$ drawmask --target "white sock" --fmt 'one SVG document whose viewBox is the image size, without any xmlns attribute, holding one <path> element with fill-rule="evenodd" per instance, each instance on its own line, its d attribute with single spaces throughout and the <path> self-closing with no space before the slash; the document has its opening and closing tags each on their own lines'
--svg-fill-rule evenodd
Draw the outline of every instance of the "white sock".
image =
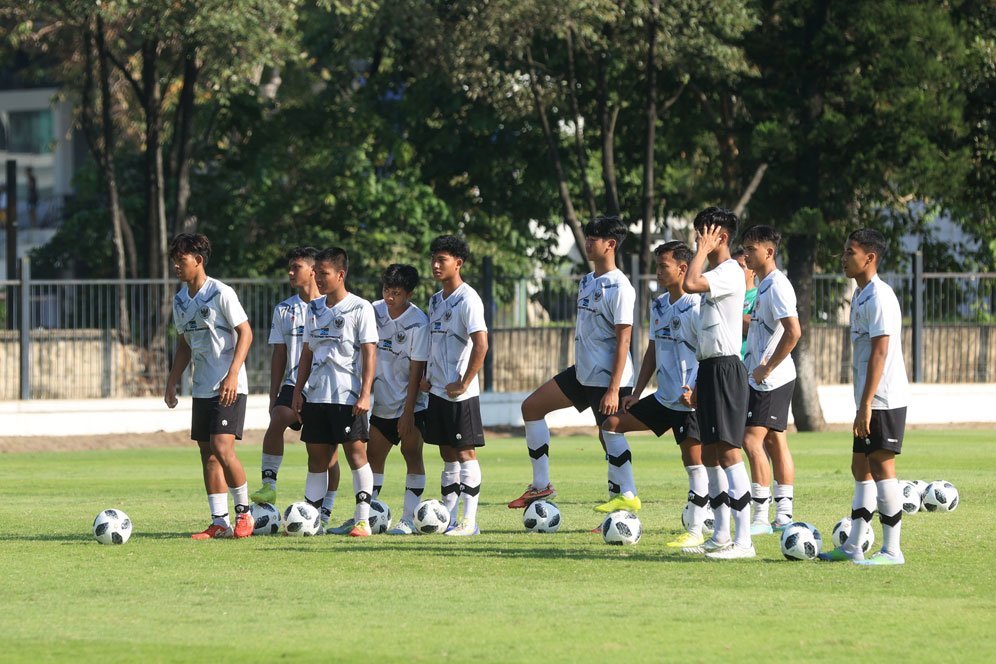
<svg viewBox="0 0 996 664">
<path fill-rule="evenodd" d="M 526 440 L 531 462 L 533 475 L 532 486 L 537 489 L 543 489 L 550 484 L 549 457 L 550 432 L 544 419 L 536 421 L 524 421 Z"/>
<path fill-rule="evenodd" d="M 873 510 L 876 509 L 877 491 L 875 484 L 871 479 L 867 481 L 855 481 L 854 495 L 852 501 L 852 512 L 851 516 L 852 522 L 850 533 L 842 548 L 851 552 L 861 551 L 860 544 L 866 528 L 870 528 Z"/>
<path fill-rule="evenodd" d="M 372 473 L 373 481 L 372 498 L 377 499 L 382 488 L 384 480 L 384 473 Z"/>
<path fill-rule="evenodd" d="M 334 505 L 337 491 L 331 490 L 326 492 L 321 509 L 322 517 L 327 520 L 331 515 Z"/>
<path fill-rule="evenodd" d="M 354 514 L 354 519 L 356 522 L 368 520 L 373 486 L 373 474 L 368 463 L 352 471 L 352 476 L 354 491 L 356 498 L 356 506 Z"/>
<path fill-rule="evenodd" d="M 421 495 L 423 494 L 426 483 L 426 475 L 422 474 L 407 474 L 405 481 L 405 488 L 403 512 L 403 518 L 413 519 L 415 510 L 420 501 Z"/>
<path fill-rule="evenodd" d="M 705 508 L 708 503 L 708 477 L 705 466 L 699 465 L 684 466 L 689 479 L 688 502 L 691 506 L 690 514 L 691 520 L 688 530 L 690 534 L 696 535 L 701 534 L 702 526 L 705 519 Z"/>
<path fill-rule="evenodd" d="M 751 483 L 752 511 L 752 518 L 751 519 L 753 523 L 762 523 L 767 524 L 769 520 L 769 510 L 771 499 L 771 492 L 769 486 L 763 486 L 758 483 Z"/>
<path fill-rule="evenodd" d="M 236 514 L 244 513 L 249 511 L 248 483 L 244 483 L 240 486 L 236 487 L 229 487 L 229 491 L 232 496 L 235 507 Z"/>
<path fill-rule="evenodd" d="M 458 503 L 460 495 L 460 476 L 461 464 L 458 462 L 445 462 L 441 475 L 441 492 L 442 502 L 444 506 L 450 513 L 450 523 L 455 525 L 457 515 Z"/>
<path fill-rule="evenodd" d="M 480 466 L 477 459 L 460 463 L 460 493 L 463 504 L 463 521 L 472 524 L 476 524 L 476 515 L 482 478 Z"/>
<path fill-rule="evenodd" d="M 212 518 L 212 524 L 224 527 L 230 527 L 228 504 L 228 493 L 219 493 L 217 494 L 208 494 L 209 507 Z"/>
<path fill-rule="evenodd" d="M 636 490 L 632 467 L 630 449 L 625 435 L 612 431 L 602 430 L 602 435 L 606 445 L 606 452 L 608 459 L 608 473 L 610 486 L 614 483 L 619 487 L 618 492 L 628 497 L 636 496 Z"/>
<path fill-rule="evenodd" d="M 893 478 L 876 482 L 877 494 L 877 505 L 879 517 L 883 532 L 883 541 L 882 550 L 894 555 L 901 553 L 900 540 L 903 510 L 902 509 L 902 499 L 897 478 Z"/>
<path fill-rule="evenodd" d="M 776 509 L 775 516 L 775 523 L 779 525 L 790 523 L 794 520 L 793 510 L 794 496 L 794 489 L 793 485 L 782 485 L 775 481 L 773 494 Z"/>
<path fill-rule="evenodd" d="M 272 455 L 264 452 L 262 455 L 261 470 L 262 468 L 262 480 L 264 485 L 268 484 L 275 488 L 277 483 L 277 475 L 282 462 L 283 455 Z"/>
<path fill-rule="evenodd" d="M 727 476 L 720 466 L 707 466 L 709 503 L 714 513 L 714 532 L 712 538 L 716 543 L 725 543 L 730 541 L 730 512 Z"/>
<path fill-rule="evenodd" d="M 749 475 L 743 462 L 739 462 L 725 469 L 729 485 L 730 506 L 732 519 L 735 525 L 735 544 L 740 547 L 751 547 L 750 522 L 750 512 L 748 508 L 751 500 Z"/>
<path fill-rule="evenodd" d="M 328 470 L 317 473 L 307 472 L 304 496 L 305 500 L 318 509 L 322 507 L 327 495 L 328 481 Z"/>
</svg>

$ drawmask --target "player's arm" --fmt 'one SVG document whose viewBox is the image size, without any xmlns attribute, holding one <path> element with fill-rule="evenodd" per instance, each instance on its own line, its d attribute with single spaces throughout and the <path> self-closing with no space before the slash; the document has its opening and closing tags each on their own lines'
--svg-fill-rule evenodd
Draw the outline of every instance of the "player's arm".
<svg viewBox="0 0 996 664">
<path fill-rule="evenodd" d="M 303 399 L 302 395 L 304 387 L 306 386 L 312 370 L 313 356 L 313 352 L 308 343 L 304 343 L 302 349 L 296 381 L 292 397 L 292 403 L 291 407 L 300 423 L 301 420 L 300 413 L 303 406 Z"/>
<path fill-rule="evenodd" d="M 770 357 L 766 358 L 762 357 L 760 363 L 753 371 L 753 377 L 756 383 L 761 384 L 783 360 L 789 356 L 801 337 L 801 327 L 797 317 L 788 317 L 780 319 L 783 330 L 781 337 Z"/>
<path fill-rule="evenodd" d="M 273 344 L 271 355 L 271 370 L 269 396 L 269 409 L 272 410 L 274 406 L 281 387 L 286 370 L 287 364 L 287 346 L 284 344 Z"/>
<path fill-rule="evenodd" d="M 630 406 L 638 402 L 651 377 L 656 372 L 656 344 L 652 338 L 649 342 L 643 358 L 639 374 L 635 385 L 632 394 L 622 398 L 619 406 L 621 410 L 627 411 Z"/>
<path fill-rule="evenodd" d="M 617 340 L 610 383 L 603 396 L 599 407 L 601 413 L 608 415 L 615 414 L 619 408 L 619 390 L 628 355 L 632 331 L 632 326 L 628 324 L 618 324 L 614 326 Z"/>
<path fill-rule="evenodd" d="M 413 361 L 410 361 L 410 369 L 405 402 L 404 403 L 403 411 L 398 424 L 398 431 L 399 435 L 402 439 L 406 439 L 411 435 L 415 428 L 414 423 L 414 408 L 416 404 L 420 390 L 420 385 L 425 371 L 426 361 Z"/>
<path fill-rule="evenodd" d="M 176 395 L 177 387 L 184 371 L 190 362 L 191 356 L 191 350 L 189 345 L 183 335 L 179 335 L 176 346 L 173 363 L 167 379 L 164 400 L 167 406 L 172 409 L 177 405 L 178 401 Z"/>
<path fill-rule="evenodd" d="M 219 387 L 219 404 L 223 406 L 233 405 L 237 398 L 239 372 L 247 356 L 253 337 L 252 329 L 248 321 L 245 321 L 235 327 L 236 344 L 232 361 L 228 372 Z"/>
<path fill-rule="evenodd" d="M 353 408 L 353 415 L 357 416 L 365 414 L 370 411 L 371 401 L 371 395 L 376 369 L 376 343 L 361 343 L 360 348 L 362 367 L 360 394 Z"/>
<path fill-rule="evenodd" d="M 488 350 L 488 344 L 487 331 L 482 330 L 470 334 L 470 338 L 472 345 L 472 349 L 467 369 L 460 381 L 457 381 L 446 386 L 445 391 L 450 398 L 455 398 L 464 393 L 483 366 L 484 360 Z"/>
<path fill-rule="evenodd" d="M 867 438 L 870 433 L 870 423 L 873 398 L 884 372 L 885 361 L 888 353 L 889 338 L 888 334 L 871 338 L 871 351 L 866 370 L 866 379 L 854 423 L 854 435 L 859 438 Z"/>
<path fill-rule="evenodd" d="M 747 313 L 742 316 L 743 321 L 742 330 L 742 336 L 746 337 L 748 333 L 751 320 L 751 314 Z"/>
<path fill-rule="evenodd" d="M 683 287 L 686 292 L 693 293 L 702 293 L 709 292 L 710 288 L 709 282 L 704 275 L 705 268 L 709 254 L 717 248 L 721 240 L 722 227 L 714 225 L 704 228 L 702 232 L 697 232 L 697 245 L 696 252 L 689 264 L 685 275 Z"/>
</svg>

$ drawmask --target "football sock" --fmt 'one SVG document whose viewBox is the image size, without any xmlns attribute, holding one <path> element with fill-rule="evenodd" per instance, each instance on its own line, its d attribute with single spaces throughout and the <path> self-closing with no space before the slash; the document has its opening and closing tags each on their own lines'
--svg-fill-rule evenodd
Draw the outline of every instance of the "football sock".
<svg viewBox="0 0 996 664">
<path fill-rule="evenodd" d="M 775 518 L 775 522 L 779 524 L 792 522 L 794 519 L 793 513 L 794 493 L 794 489 L 793 485 L 783 485 L 775 482 L 774 486 Z"/>
<path fill-rule="evenodd" d="M 460 463 L 460 494 L 462 498 L 464 521 L 476 524 L 476 516 L 482 477 L 479 463 L 477 459 Z"/>
<path fill-rule="evenodd" d="M 382 488 L 384 480 L 384 473 L 372 473 L 373 481 L 372 498 L 377 499 Z"/>
<path fill-rule="evenodd" d="M 262 464 L 261 462 L 263 484 L 268 484 L 276 488 L 278 470 L 282 462 L 282 455 L 272 455 L 264 452 L 262 455 Z"/>
<path fill-rule="evenodd" d="M 735 545 L 743 547 L 751 547 L 750 522 L 750 512 L 748 508 L 751 501 L 750 486 L 750 478 L 743 461 L 725 469 L 725 473 L 728 478 L 731 516 L 736 528 L 735 537 Z"/>
<path fill-rule="evenodd" d="M 443 468 L 441 475 L 441 492 L 442 502 L 444 506 L 450 513 L 450 523 L 455 525 L 460 491 L 460 478 L 461 464 L 458 462 L 445 462 Z"/>
<path fill-rule="evenodd" d="M 308 472 L 306 476 L 306 482 L 304 496 L 306 501 L 318 509 L 322 508 L 327 495 L 328 481 L 328 471 L 323 471 L 319 473 Z"/>
<path fill-rule="evenodd" d="M 714 513 L 714 533 L 712 537 L 715 542 L 721 543 L 730 542 L 730 512 L 727 476 L 720 466 L 707 466 L 709 503 Z"/>
<path fill-rule="evenodd" d="M 228 493 L 219 493 L 217 494 L 208 494 L 209 507 L 212 518 L 212 524 L 228 528 L 230 525 L 228 506 Z"/>
<path fill-rule="evenodd" d="M 614 483 L 619 487 L 618 491 L 622 494 L 632 496 L 636 495 L 636 490 L 631 460 L 631 452 L 626 437 L 622 434 L 615 432 L 603 430 L 602 435 L 606 445 L 606 454 L 608 461 L 608 478 L 610 486 Z"/>
<path fill-rule="evenodd" d="M 842 548 L 852 552 L 861 551 L 860 545 L 866 528 L 870 528 L 873 510 L 876 509 L 877 493 L 875 483 L 871 480 L 865 481 L 855 481 L 855 488 L 852 503 L 852 510 L 851 517 L 852 521 L 850 533 Z"/>
<path fill-rule="evenodd" d="M 231 493 L 235 507 L 236 514 L 244 513 L 249 511 L 248 483 L 244 483 L 238 487 L 229 487 L 229 492 Z"/>
<path fill-rule="evenodd" d="M 422 495 L 426 484 L 426 476 L 423 474 L 406 474 L 403 513 L 403 518 L 413 518 L 415 510 L 420 501 Z"/>
<path fill-rule="evenodd" d="M 364 521 L 368 521 L 369 517 L 370 505 L 373 487 L 373 473 L 368 463 L 352 471 L 352 476 L 354 491 L 356 499 L 356 506 L 354 516 L 355 522 Z"/>
<path fill-rule="evenodd" d="M 751 483 L 752 511 L 752 522 L 768 524 L 769 519 L 769 510 L 771 499 L 771 491 L 769 487 L 756 483 Z"/>
<path fill-rule="evenodd" d="M 542 489 L 550 484 L 549 457 L 549 451 L 550 433 L 545 420 L 541 420 L 524 422 L 527 445 L 531 461 L 533 476 L 532 486 L 537 489 Z"/>
<path fill-rule="evenodd" d="M 331 490 L 326 492 L 321 509 L 322 516 L 326 518 L 330 517 L 333 509 L 337 491 Z"/>
<path fill-rule="evenodd" d="M 708 503 L 708 478 L 705 466 L 700 464 L 685 467 L 689 480 L 689 486 L 688 501 L 691 506 L 691 527 L 687 530 L 693 534 L 700 534 L 706 513 L 705 508 Z"/>
<path fill-rule="evenodd" d="M 876 482 L 877 492 L 877 506 L 883 533 L 883 550 L 893 555 L 901 553 L 900 543 L 901 521 L 903 515 L 902 506 L 902 498 L 897 479 L 892 478 Z"/>
</svg>

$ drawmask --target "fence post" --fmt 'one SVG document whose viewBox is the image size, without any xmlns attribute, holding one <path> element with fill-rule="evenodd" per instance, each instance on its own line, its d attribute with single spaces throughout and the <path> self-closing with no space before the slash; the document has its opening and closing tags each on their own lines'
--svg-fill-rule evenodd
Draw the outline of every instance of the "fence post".
<svg viewBox="0 0 996 664">
<path fill-rule="evenodd" d="M 31 325 L 30 290 L 31 284 L 30 261 L 29 256 L 23 256 L 21 260 L 20 271 L 21 275 L 20 282 L 20 331 L 19 336 L 20 358 L 20 400 L 27 400 L 31 399 L 30 354 L 30 333 Z"/>
<path fill-rule="evenodd" d="M 924 316 L 924 283 L 923 254 L 922 249 L 916 251 L 913 255 L 913 280 L 912 321 L 912 355 L 913 381 L 918 383 L 923 381 Z"/>
<path fill-rule="evenodd" d="M 644 310 L 643 301 L 643 290 L 641 281 L 640 266 L 640 257 L 638 253 L 634 253 L 630 258 L 630 272 L 631 280 L 635 293 L 635 297 L 631 338 L 630 351 L 635 367 L 637 358 L 642 357 L 640 350 L 642 346 L 640 337 L 641 331 L 642 313 Z"/>
<path fill-rule="evenodd" d="M 6 273 L 5 278 L 12 281 L 17 279 L 17 209 L 16 160 L 8 159 L 6 163 L 6 207 L 5 211 L 6 219 L 5 235 L 6 243 Z M 7 329 L 15 330 L 14 318 L 12 314 L 14 299 L 14 289 L 11 285 L 6 288 L 7 322 Z"/>
<path fill-rule="evenodd" d="M 494 318 L 494 285 L 493 262 L 492 256 L 488 255 L 483 258 L 482 271 L 482 281 L 485 322 L 487 330 L 489 352 L 485 356 L 483 368 L 484 372 L 484 391 L 489 392 L 493 391 L 494 383 L 494 352 L 491 348 L 494 337 L 492 330 Z"/>
</svg>

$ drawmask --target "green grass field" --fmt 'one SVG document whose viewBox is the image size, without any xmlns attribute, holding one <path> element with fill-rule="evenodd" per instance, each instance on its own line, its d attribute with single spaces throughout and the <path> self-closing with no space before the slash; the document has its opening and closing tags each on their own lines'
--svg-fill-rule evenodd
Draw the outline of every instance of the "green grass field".
<svg viewBox="0 0 996 664">
<path fill-rule="evenodd" d="M 919 513 L 903 519 L 905 567 L 863 568 L 847 563 L 802 563 L 783 560 L 775 536 L 756 538 L 758 559 L 717 563 L 668 552 L 663 543 L 678 532 L 687 483 L 671 439 L 633 438 L 633 449 L 645 534 L 636 547 L 610 547 L 588 532 L 600 519 L 591 509 L 604 495 L 605 462 L 594 437 L 560 437 L 552 443 L 552 469 L 565 524 L 554 536 L 525 533 L 519 512 L 504 508 L 529 480 L 529 462 L 522 439 L 494 439 L 481 453 L 483 475 L 481 537 L 457 540 L 443 537 L 283 538 L 193 542 L 188 533 L 206 526 L 206 506 L 195 448 L 2 455 L 0 465 L 4 507 L 0 513 L 0 625 L 2 661 L 453 661 L 710 661 L 779 658 L 794 661 L 930 659 L 996 662 L 996 605 L 993 474 L 996 469 L 996 431 L 910 431 L 899 465 L 901 478 L 953 481 L 963 501 L 954 514 Z M 850 509 L 849 444 L 846 433 L 792 435 L 797 466 L 796 517 L 816 524 L 825 534 Z M 100 546 L 89 534 L 93 516 L 107 506 L 126 510 L 136 527 L 125 546 Z M 299 498 L 304 484 L 304 451 L 291 444 L 280 476 L 281 506 Z M 390 459 L 383 499 L 399 512 L 404 471 L 398 454 Z M 258 475 L 259 446 L 239 447 L 254 489 Z M 427 447 L 430 497 L 442 464 Z M 336 507 L 333 521 L 350 515 L 349 491 Z"/>
</svg>

